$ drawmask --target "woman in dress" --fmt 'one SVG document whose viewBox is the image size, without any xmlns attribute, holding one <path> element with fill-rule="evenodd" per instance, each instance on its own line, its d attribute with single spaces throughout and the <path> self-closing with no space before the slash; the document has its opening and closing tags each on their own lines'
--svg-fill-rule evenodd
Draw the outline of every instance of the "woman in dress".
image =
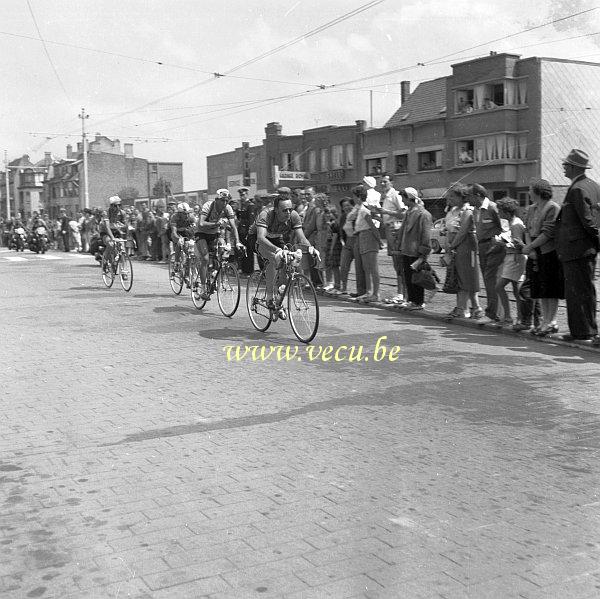
<svg viewBox="0 0 600 599">
<path fill-rule="evenodd" d="M 342 199 L 340 204 L 341 208 L 341 214 L 339 223 L 339 227 L 342 244 L 340 260 L 340 283 L 341 285 L 340 294 L 347 295 L 347 284 L 350 267 L 354 258 L 354 247 L 357 240 L 354 231 L 354 225 L 356 217 L 356 207 L 353 199 L 348 197 Z"/>
<path fill-rule="evenodd" d="M 531 298 L 541 298 L 542 320 L 540 327 L 531 332 L 542 337 L 559 331 L 556 319 L 559 299 L 564 299 L 564 281 L 561 263 L 557 256 L 554 233 L 556 219 L 560 210 L 559 205 L 552 200 L 552 188 L 548 181 L 541 179 L 530 186 L 530 197 L 534 201 L 528 212 L 526 221 L 527 237 L 528 242 L 521 251 L 532 260 L 531 276 L 532 280 Z"/>
<path fill-rule="evenodd" d="M 327 240 L 327 251 L 325 256 L 326 278 L 327 284 L 324 290 L 332 295 L 338 295 L 341 293 L 340 288 L 340 263 L 342 246 L 340 232 L 338 212 L 336 208 L 332 206 L 329 211 L 329 230 Z"/>
<path fill-rule="evenodd" d="M 458 282 L 457 305 L 448 315 L 450 319 L 455 317 L 464 318 L 472 317 L 479 318 L 484 314 L 479 304 L 478 293 L 480 288 L 479 281 L 478 247 L 473 216 L 473 207 L 468 203 L 469 193 L 467 186 L 457 184 L 450 188 L 447 195 L 452 214 L 447 225 L 448 250 L 454 259 Z M 470 301 L 471 312 L 467 309 Z"/>
<path fill-rule="evenodd" d="M 519 204 L 517 200 L 508 197 L 498 200 L 497 205 L 504 230 L 500 237 L 506 244 L 506 253 L 502 264 L 499 270 L 500 274 L 496 288 L 499 300 L 504 312 L 503 320 L 497 323 L 498 328 L 514 325 L 510 313 L 510 306 L 506 288 L 507 283 L 511 283 L 517 306 L 517 315 L 521 314 L 522 310 L 520 305 L 519 284 L 525 270 L 526 257 L 522 254 L 522 249 L 525 244 L 525 226 L 522 220 L 517 215 Z"/>
<path fill-rule="evenodd" d="M 375 226 L 371 211 L 364 205 L 367 198 L 367 188 L 363 185 L 359 185 L 352 191 L 356 199 L 357 211 L 357 215 L 355 223 L 355 234 L 358 238 L 358 249 L 365 275 L 365 285 L 366 289 L 365 293 L 357 297 L 357 301 L 364 303 L 379 301 L 379 288 L 380 280 L 378 266 L 378 256 L 381 240 L 378 228 Z M 356 265 L 358 269 L 358 263 Z"/>
</svg>

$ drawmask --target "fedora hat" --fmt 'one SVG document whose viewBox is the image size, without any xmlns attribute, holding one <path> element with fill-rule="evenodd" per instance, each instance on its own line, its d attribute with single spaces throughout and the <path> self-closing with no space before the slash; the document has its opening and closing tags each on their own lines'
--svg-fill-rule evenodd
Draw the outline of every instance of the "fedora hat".
<svg viewBox="0 0 600 599">
<path fill-rule="evenodd" d="M 586 169 L 591 168 L 592 167 L 589 161 L 589 157 L 587 153 L 581 150 L 577 149 L 572 149 L 567 157 L 563 161 L 564 164 L 569 164 Z"/>
</svg>

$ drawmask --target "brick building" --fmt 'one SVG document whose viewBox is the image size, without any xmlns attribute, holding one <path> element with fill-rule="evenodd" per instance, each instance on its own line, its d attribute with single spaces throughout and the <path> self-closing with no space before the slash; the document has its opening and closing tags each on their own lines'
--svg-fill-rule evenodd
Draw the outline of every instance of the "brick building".
<svg viewBox="0 0 600 599">
<path fill-rule="evenodd" d="M 562 160 L 573 146 L 590 153 L 593 164 L 599 164 L 600 157 L 600 64 L 550 58 L 533 57 L 522 59 L 518 55 L 493 53 L 485 57 L 453 65 L 452 75 L 421 83 L 383 127 L 365 132 L 364 171 L 377 175 L 385 173 L 394 176 L 396 187 L 412 186 L 420 189 L 431 207 L 439 214 L 445 189 L 454 181 L 482 183 L 496 199 L 508 195 L 526 203 L 531 179 L 546 178 L 554 186 L 556 197 L 561 200 L 569 184 L 562 171 Z M 374 166 L 382 172 L 373 172 Z"/>
<path fill-rule="evenodd" d="M 367 129 L 364 121 L 356 121 L 356 125 L 339 127 L 331 126 L 305 130 L 299 135 L 283 136 L 280 123 L 268 123 L 262 145 L 251 148 L 259 191 L 273 191 L 277 186 L 273 178 L 274 167 L 300 178 L 278 182 L 293 187 L 311 184 L 339 199 L 367 174 L 380 178 L 384 173 L 392 176 L 397 188 L 411 186 L 420 190 L 434 216 L 441 216 L 445 202 L 443 193 L 455 181 L 482 183 L 495 199 L 509 194 L 526 204 L 530 180 L 545 177 L 554 186 L 556 199 L 561 200 L 570 182 L 563 176 L 561 162 L 572 147 L 580 148 L 589 153 L 593 164 L 600 167 L 600 64 L 568 60 L 492 53 L 488 56 L 452 65 L 452 75 L 423 82 L 410 94 L 410 82 L 401 82 L 402 103 L 382 128 Z M 241 170 L 242 150 L 208 157 L 208 189 L 211 194 L 219 187 L 227 187 L 227 177 Z"/>
<path fill-rule="evenodd" d="M 182 162 L 151 162 L 143 158 L 138 158 L 133 155 L 133 144 L 124 144 L 122 151 L 119 140 L 113 140 L 97 134 L 94 140 L 90 142 L 87 155 L 88 169 L 88 190 L 90 207 L 99 206 L 107 206 L 108 198 L 126 188 L 134 189 L 140 197 L 150 197 L 154 186 L 160 177 L 171 183 L 171 189 L 175 192 L 183 189 Z M 82 209 L 84 204 L 84 191 L 80 183 L 83 177 L 83 166 L 82 143 L 78 143 L 76 151 L 67 145 L 66 159 L 55 161 L 49 168 L 44 184 L 50 216 L 56 216 L 60 208 L 65 207 L 69 212 L 74 213 Z"/>
<path fill-rule="evenodd" d="M 319 191 L 327 192 L 335 199 L 348 195 L 351 188 L 360 178 L 360 168 L 362 152 L 362 134 L 365 129 L 365 121 L 357 121 L 355 125 L 343 126 L 327 126 L 304 130 L 301 134 L 286 136 L 282 134 L 282 125 L 276 122 L 267 124 L 262 145 L 243 148 L 207 157 L 208 187 L 209 195 L 213 195 L 218 188 L 224 187 L 234 191 L 242 184 L 244 172 L 244 160 L 248 165 L 251 194 L 261 194 L 273 192 L 279 186 L 297 188 L 312 185 Z"/>
</svg>

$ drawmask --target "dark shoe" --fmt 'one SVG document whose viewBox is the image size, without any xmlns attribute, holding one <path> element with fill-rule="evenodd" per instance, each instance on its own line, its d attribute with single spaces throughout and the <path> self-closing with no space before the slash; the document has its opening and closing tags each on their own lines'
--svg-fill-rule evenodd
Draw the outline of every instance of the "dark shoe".
<svg viewBox="0 0 600 599">
<path fill-rule="evenodd" d="M 521 323 L 516 323 L 518 324 L 513 325 L 512 330 L 516 332 L 527 331 L 528 331 L 532 328 L 531 327 L 530 323 L 529 325 Z"/>
<path fill-rule="evenodd" d="M 569 334 L 561 335 L 561 339 L 565 341 L 590 341 L 593 339 L 592 338 L 588 336 L 582 337 L 574 336 Z"/>
<path fill-rule="evenodd" d="M 593 337 L 592 340 L 592 346 L 596 347 L 600 347 L 600 336 L 596 335 L 598 336 Z"/>
<path fill-rule="evenodd" d="M 547 325 L 542 328 L 536 333 L 535 334 L 540 337 L 545 337 L 551 334 L 557 333 L 559 329 L 558 326 L 554 324 L 555 325 Z"/>
<path fill-rule="evenodd" d="M 350 293 L 347 295 L 351 298 L 355 298 L 359 296 L 361 294 L 355 293 Z"/>
</svg>

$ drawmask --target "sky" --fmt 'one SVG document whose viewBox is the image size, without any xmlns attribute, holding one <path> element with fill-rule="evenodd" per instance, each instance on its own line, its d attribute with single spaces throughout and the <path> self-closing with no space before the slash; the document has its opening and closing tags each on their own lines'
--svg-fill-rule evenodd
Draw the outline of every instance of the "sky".
<svg viewBox="0 0 600 599">
<path fill-rule="evenodd" d="M 373 127 L 381 127 L 400 105 L 400 80 L 411 81 L 411 91 L 422 81 L 451 74 L 451 65 L 492 51 L 600 62 L 600 2 L 596 0 L 482 0 L 478 2 L 463 0 L 311 0 L 147 0 L 0 0 L 3 18 L 0 23 L 0 108 L 0 150 L 7 150 L 9 161 L 28 153 L 33 162 L 42 159 L 45 151 L 64 159 L 66 145 L 81 142 L 81 108 L 90 116 L 85 125 L 90 137 L 97 133 L 134 145 L 134 155 L 154 161 L 183 161 L 185 191 L 206 187 L 206 156 L 235 149 L 244 141 L 260 145 L 267 122 L 280 121 L 285 136 L 318 126 L 351 124 L 360 118 L 370 123 L 372 91 Z M 286 47 L 248 65 L 243 64 L 285 44 Z M 546 23 L 584 11 L 589 12 L 550 24 Z"/>
</svg>

